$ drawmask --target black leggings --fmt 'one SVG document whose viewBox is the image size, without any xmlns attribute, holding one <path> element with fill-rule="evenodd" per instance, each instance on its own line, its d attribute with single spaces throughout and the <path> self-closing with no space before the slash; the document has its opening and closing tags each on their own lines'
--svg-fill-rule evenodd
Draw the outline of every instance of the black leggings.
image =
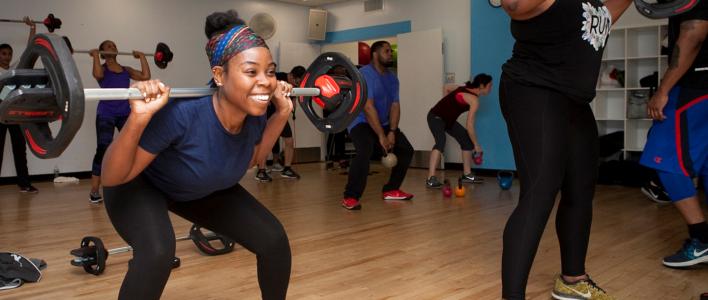
<svg viewBox="0 0 708 300">
<path fill-rule="evenodd" d="M 559 241 L 563 276 L 579 276 L 585 274 L 585 262 L 592 218 L 592 202 L 596 177 L 598 156 L 596 123 L 589 105 L 575 102 L 562 94 L 549 89 L 521 85 L 503 75 L 500 87 L 500 102 L 512 145 L 520 182 L 520 195 L 518 204 L 507 222 L 503 239 L 502 274 L 503 299 L 524 299 L 528 276 L 544 229 L 554 205 L 557 193 L 561 191 L 561 197 L 556 217 L 556 230 Z"/>
<path fill-rule="evenodd" d="M 427 122 L 435 141 L 434 149 L 444 152 L 446 141 L 446 132 L 455 138 L 463 151 L 471 151 L 475 148 L 472 142 L 466 129 L 462 125 L 455 121 L 450 128 L 447 128 L 444 120 L 430 111 L 427 116 Z"/>
<path fill-rule="evenodd" d="M 172 269 L 172 261 L 175 255 L 175 234 L 168 214 L 168 210 L 194 223 L 232 239 L 250 251 L 256 254 L 257 258 L 258 281 L 263 299 L 285 299 L 291 270 L 291 254 L 288 239 L 282 226 L 274 216 L 239 184 L 228 189 L 216 192 L 202 199 L 185 202 L 176 202 L 171 200 L 141 175 L 129 183 L 114 187 L 104 187 L 106 209 L 111 221 L 119 235 L 134 249 L 133 256 L 129 263 L 129 268 L 120 290 L 119 299 L 159 299 Z"/>
<path fill-rule="evenodd" d="M 351 163 L 349 169 L 348 181 L 344 193 L 344 197 L 360 198 L 365 188 L 370 165 L 370 160 L 375 147 L 381 148 L 377 135 L 368 123 L 361 123 L 350 130 L 350 135 L 356 151 L 356 154 Z M 396 166 L 392 168 L 389 180 L 384 186 L 382 190 L 384 192 L 399 189 L 405 177 L 413 156 L 414 150 L 404 134 L 400 130 L 395 133 L 395 144 L 392 151 L 397 157 L 397 162 Z M 389 129 L 384 127 L 384 131 L 388 133 Z"/>
<path fill-rule="evenodd" d="M 10 137 L 17 179 L 17 183 L 21 188 L 25 188 L 31 186 L 27 164 L 25 140 L 19 125 L 8 125 L 0 123 L 0 165 L 1 167 L 4 154 L 4 150 L 6 131 L 10 131 Z"/>
<path fill-rule="evenodd" d="M 96 131 L 97 145 L 96 152 L 93 159 L 92 166 L 92 176 L 101 176 L 101 169 L 104 155 L 109 145 L 112 143 L 115 129 L 122 130 L 123 127 L 127 120 L 128 116 L 106 116 L 96 115 Z"/>
</svg>

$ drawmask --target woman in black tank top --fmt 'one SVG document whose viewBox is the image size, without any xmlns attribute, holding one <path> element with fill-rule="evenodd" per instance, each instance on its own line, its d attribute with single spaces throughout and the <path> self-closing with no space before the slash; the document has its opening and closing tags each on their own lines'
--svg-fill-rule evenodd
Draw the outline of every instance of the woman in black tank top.
<svg viewBox="0 0 708 300">
<path fill-rule="evenodd" d="M 502 0 L 502 6 L 511 18 L 511 31 L 515 41 L 512 57 L 503 65 L 500 87 L 500 104 L 508 129 L 520 182 L 520 197 L 517 206 L 509 218 L 504 231 L 502 263 L 502 298 L 507 299 L 524 299 L 529 274 L 540 240 L 559 191 L 562 195 L 556 215 L 556 229 L 560 245 L 562 271 L 556 278 L 552 295 L 556 299 L 612 299 L 590 279 L 585 270 L 585 265 L 592 215 L 592 205 L 597 165 L 597 127 L 589 104 L 595 96 L 595 88 L 602 56 L 612 23 L 620 17 L 632 1 L 626 0 L 572 0 Z"/>
<path fill-rule="evenodd" d="M 446 86 L 445 95 L 429 112 L 427 118 L 428 124 L 435 141 L 429 160 L 429 172 L 425 187 L 432 188 L 440 188 L 443 184 L 435 177 L 435 171 L 445 147 L 447 133 L 454 137 L 460 145 L 462 150 L 463 168 L 463 174 L 460 179 L 466 183 L 473 183 L 479 180 L 472 174 L 471 167 L 473 151 L 481 155 L 482 149 L 477 139 L 474 124 L 476 112 L 479 106 L 479 96 L 487 95 L 492 87 L 492 77 L 486 74 L 478 74 L 472 82 L 468 82 L 463 86 Z M 467 110 L 468 116 L 464 128 L 456 119 Z"/>
</svg>

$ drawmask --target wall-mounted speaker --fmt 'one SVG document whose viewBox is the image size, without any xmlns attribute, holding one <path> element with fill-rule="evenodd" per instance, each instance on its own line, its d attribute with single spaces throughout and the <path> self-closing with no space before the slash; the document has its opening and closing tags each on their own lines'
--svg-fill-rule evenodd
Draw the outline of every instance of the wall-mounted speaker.
<svg viewBox="0 0 708 300">
<path fill-rule="evenodd" d="M 326 10 L 318 9 L 309 9 L 309 18 L 307 35 L 308 39 L 315 40 L 325 40 L 326 34 L 327 12 Z"/>
</svg>

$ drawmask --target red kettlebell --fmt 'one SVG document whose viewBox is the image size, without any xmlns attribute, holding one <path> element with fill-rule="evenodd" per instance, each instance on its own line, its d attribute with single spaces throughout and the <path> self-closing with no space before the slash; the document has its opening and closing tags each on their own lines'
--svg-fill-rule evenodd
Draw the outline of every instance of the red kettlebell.
<svg viewBox="0 0 708 300">
<path fill-rule="evenodd" d="M 476 165 L 481 165 L 483 162 L 483 152 L 474 152 L 473 155 L 473 160 Z"/>
<path fill-rule="evenodd" d="M 458 185 L 455 189 L 455 193 L 456 197 L 464 197 L 465 195 L 465 188 L 462 184 L 462 180 L 460 179 L 458 179 Z"/>
<path fill-rule="evenodd" d="M 447 198 L 451 197 L 452 195 L 452 189 L 450 185 L 450 183 L 447 179 L 445 180 L 444 181 L 444 185 L 442 191 L 444 197 Z"/>
</svg>

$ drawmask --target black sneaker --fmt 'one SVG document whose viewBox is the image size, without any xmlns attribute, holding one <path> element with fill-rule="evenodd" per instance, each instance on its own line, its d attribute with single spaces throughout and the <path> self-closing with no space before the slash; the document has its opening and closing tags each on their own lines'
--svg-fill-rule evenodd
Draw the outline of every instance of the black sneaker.
<svg viewBox="0 0 708 300">
<path fill-rule="evenodd" d="M 660 186 L 656 185 L 651 181 L 644 185 L 641 189 L 642 193 L 644 194 L 653 201 L 659 204 L 667 204 L 672 203 L 668 195 L 664 189 Z"/>
<path fill-rule="evenodd" d="M 271 182 L 272 180 L 272 179 L 267 173 L 265 169 L 259 169 L 255 177 L 256 180 L 260 182 Z"/>
<path fill-rule="evenodd" d="M 20 192 L 23 193 L 31 193 L 33 194 L 38 193 L 38 189 L 31 185 L 28 186 L 20 188 Z"/>
<path fill-rule="evenodd" d="M 291 179 L 300 179 L 300 175 L 295 172 L 291 167 L 284 167 L 284 168 L 281 173 L 281 177 Z"/>
<path fill-rule="evenodd" d="M 437 189 L 442 187 L 442 183 L 440 183 L 436 176 L 432 176 L 426 180 L 426 187 L 429 188 L 433 188 Z"/>
<path fill-rule="evenodd" d="M 102 195 L 98 192 L 90 192 L 89 197 L 90 202 L 93 204 L 97 204 L 103 201 Z"/>
<path fill-rule="evenodd" d="M 472 173 L 468 174 L 465 174 L 460 177 L 462 183 L 483 183 L 484 181 L 484 179 L 475 175 Z"/>
</svg>

